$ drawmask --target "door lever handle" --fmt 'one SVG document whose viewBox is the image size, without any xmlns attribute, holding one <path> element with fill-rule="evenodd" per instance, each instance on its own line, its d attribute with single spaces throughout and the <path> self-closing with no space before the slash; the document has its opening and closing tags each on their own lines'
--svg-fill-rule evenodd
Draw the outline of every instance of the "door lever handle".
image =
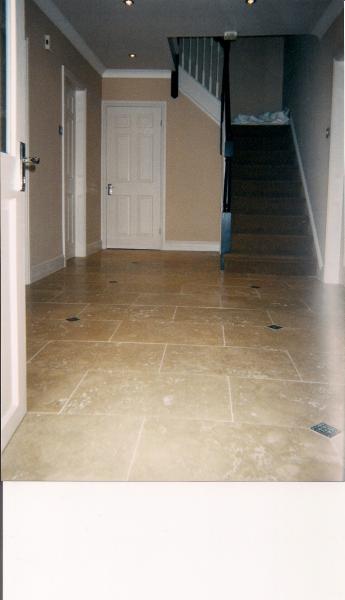
<svg viewBox="0 0 345 600">
<path fill-rule="evenodd" d="M 113 186 L 110 182 L 108 185 L 107 183 L 107 191 L 108 195 L 112 195 L 113 193 Z"/>
<path fill-rule="evenodd" d="M 40 164 L 40 158 L 38 157 L 25 157 L 21 160 L 23 160 L 23 164 L 24 164 L 26 168 L 29 168 L 36 165 Z"/>
</svg>

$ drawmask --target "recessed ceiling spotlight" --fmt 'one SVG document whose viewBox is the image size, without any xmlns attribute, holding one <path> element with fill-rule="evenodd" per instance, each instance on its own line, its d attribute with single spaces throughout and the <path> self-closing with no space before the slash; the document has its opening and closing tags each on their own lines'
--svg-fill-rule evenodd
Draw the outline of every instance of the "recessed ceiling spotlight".
<svg viewBox="0 0 345 600">
<path fill-rule="evenodd" d="M 126 6 L 130 7 L 134 5 L 134 0 L 123 0 L 123 2 Z"/>
<path fill-rule="evenodd" d="M 256 1 L 257 0 L 245 0 L 248 5 L 253 5 Z"/>
<path fill-rule="evenodd" d="M 136 58 L 136 53 L 130 53 L 128 54 L 129 58 L 133 59 Z"/>
</svg>

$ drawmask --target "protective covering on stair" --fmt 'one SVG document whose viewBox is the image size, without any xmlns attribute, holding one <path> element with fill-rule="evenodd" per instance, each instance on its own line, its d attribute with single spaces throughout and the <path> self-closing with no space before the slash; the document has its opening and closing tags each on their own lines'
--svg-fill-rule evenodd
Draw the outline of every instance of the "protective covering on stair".
<svg viewBox="0 0 345 600">
<path fill-rule="evenodd" d="M 289 113 L 288 109 L 283 111 L 273 112 L 267 112 L 257 115 L 250 115 L 240 114 L 235 117 L 232 121 L 233 124 L 242 125 L 284 125 L 289 123 Z"/>
</svg>

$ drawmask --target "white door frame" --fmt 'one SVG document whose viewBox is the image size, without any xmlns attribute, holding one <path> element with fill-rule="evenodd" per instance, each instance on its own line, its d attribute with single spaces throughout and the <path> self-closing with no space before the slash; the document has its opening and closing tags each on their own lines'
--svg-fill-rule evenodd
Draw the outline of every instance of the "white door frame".
<svg viewBox="0 0 345 600">
<path fill-rule="evenodd" d="M 68 79 L 74 86 L 76 91 L 75 96 L 76 115 L 75 148 L 76 151 L 75 162 L 75 253 L 76 257 L 84 257 L 87 255 L 86 232 L 86 152 L 87 137 L 86 135 L 87 119 L 87 91 L 84 85 L 62 64 L 61 73 L 62 105 L 62 125 L 63 129 L 61 149 L 62 155 L 62 245 L 65 267 L 66 265 L 66 243 L 65 220 L 65 147 L 64 143 L 65 113 L 65 80 Z"/>
<path fill-rule="evenodd" d="M 7 90 L 6 105 L 7 111 L 6 152 L 2 153 L 0 158 L 1 180 L 1 359 L 1 450 L 5 447 L 26 413 L 26 333 L 25 310 L 26 249 L 25 237 L 26 233 L 26 191 L 20 191 L 22 183 L 21 178 L 20 142 L 27 143 L 27 78 L 25 74 L 26 65 L 25 16 L 24 0 L 7 0 L 7 31 L 6 82 Z"/>
<path fill-rule="evenodd" d="M 344 92 L 344 60 L 335 60 L 333 62 L 333 77 L 330 140 L 329 173 L 326 230 L 325 253 L 325 260 L 323 276 L 323 282 L 331 284 L 340 284 L 341 266 L 343 261 L 342 252 L 342 241 L 344 222 L 344 118 L 344 108 L 343 104 Z"/>
<path fill-rule="evenodd" d="M 161 182 L 160 205 L 161 215 L 160 219 L 161 237 L 161 249 L 165 248 L 165 233 L 166 211 L 166 121 L 167 103 L 164 101 L 102 101 L 102 150 L 101 173 L 102 188 L 101 207 L 101 226 L 102 248 L 107 248 L 107 191 L 106 170 L 106 147 L 107 107 L 121 107 L 128 108 L 130 107 L 161 108 L 161 117 L 162 121 L 161 132 L 161 160 L 160 164 L 161 174 Z"/>
</svg>

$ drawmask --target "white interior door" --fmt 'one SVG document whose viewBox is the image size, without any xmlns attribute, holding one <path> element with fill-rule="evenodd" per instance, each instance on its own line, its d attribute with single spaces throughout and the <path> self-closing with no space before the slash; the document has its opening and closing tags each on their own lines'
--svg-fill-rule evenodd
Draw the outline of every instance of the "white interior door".
<svg viewBox="0 0 345 600">
<path fill-rule="evenodd" d="M 69 79 L 65 78 L 64 93 L 64 169 L 65 184 L 64 186 L 65 192 L 65 258 L 68 259 L 75 256 L 76 243 L 75 236 L 76 229 L 75 216 L 76 212 L 75 207 L 75 194 L 76 186 L 75 175 L 76 153 L 76 91 L 74 85 Z"/>
<path fill-rule="evenodd" d="M 161 144 L 162 108 L 158 106 L 108 106 L 106 112 L 106 128 L 105 132 L 106 148 L 106 186 L 107 247 L 116 248 L 157 249 L 161 248 Z"/>
<path fill-rule="evenodd" d="M 2 129 L 5 129 L 1 151 L 1 388 L 2 448 L 4 448 L 26 412 L 26 342 L 25 319 L 25 249 L 26 227 L 26 193 L 22 191 L 20 149 L 20 142 L 26 143 L 26 51 L 24 29 L 24 0 L 2 0 L 2 9 L 6 9 L 6 56 L 3 62 L 5 66 L 1 83 L 6 91 L 6 99 L 3 95 L 2 110 L 6 116 L 2 120 Z"/>
</svg>

